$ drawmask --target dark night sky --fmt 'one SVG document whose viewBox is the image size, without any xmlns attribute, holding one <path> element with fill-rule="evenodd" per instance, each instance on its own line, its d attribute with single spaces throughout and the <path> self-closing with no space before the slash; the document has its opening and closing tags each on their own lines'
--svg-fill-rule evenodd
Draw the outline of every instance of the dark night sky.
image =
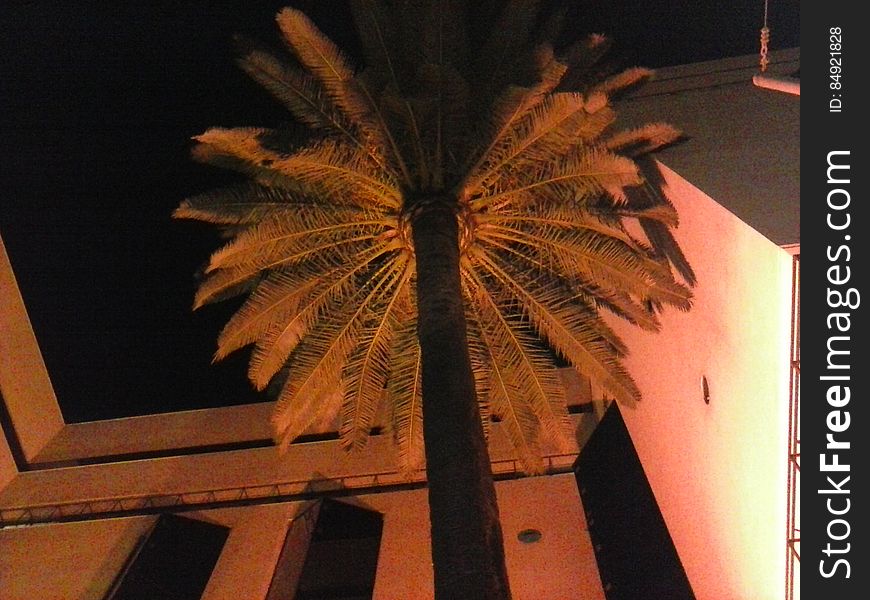
<svg viewBox="0 0 870 600">
<path fill-rule="evenodd" d="M 210 363 L 218 330 L 237 304 L 227 303 L 192 313 L 193 274 L 219 242 L 214 231 L 205 225 L 170 220 L 171 210 L 185 197 L 225 183 L 229 176 L 189 160 L 190 137 L 212 126 L 273 125 L 286 118 L 281 108 L 234 66 L 231 38 L 235 32 L 278 46 L 274 16 L 284 4 L 300 6 L 341 45 L 354 47 L 344 2 L 302 2 L 164 2 L 134 3 L 6 2 L 0 14 L 0 228 L 64 414 L 70 422 L 265 400 L 249 388 L 244 375 L 244 353 L 213 367 Z M 757 53 L 764 0 L 591 1 L 593 18 L 576 19 L 578 29 L 610 33 L 626 63 L 653 67 Z M 769 0 L 773 49 L 798 46 L 798 0 Z"/>
</svg>

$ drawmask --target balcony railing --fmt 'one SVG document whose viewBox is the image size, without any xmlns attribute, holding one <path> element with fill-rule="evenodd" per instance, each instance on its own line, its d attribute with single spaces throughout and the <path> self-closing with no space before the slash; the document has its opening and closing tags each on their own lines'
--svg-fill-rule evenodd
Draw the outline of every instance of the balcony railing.
<svg viewBox="0 0 870 600">
<path fill-rule="evenodd" d="M 790 360 L 788 454 L 787 496 L 786 588 L 786 600 L 797 600 L 800 596 L 799 584 L 800 562 L 800 300 L 799 296 L 800 282 L 800 254 L 795 254 L 793 260 L 791 338 Z"/>
</svg>

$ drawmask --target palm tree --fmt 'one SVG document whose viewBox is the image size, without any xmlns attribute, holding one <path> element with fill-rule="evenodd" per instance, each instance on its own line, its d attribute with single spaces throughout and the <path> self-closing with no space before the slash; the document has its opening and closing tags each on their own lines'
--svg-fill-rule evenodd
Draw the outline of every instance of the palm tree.
<svg viewBox="0 0 870 600">
<path fill-rule="evenodd" d="M 314 423 L 340 419 L 341 444 L 350 450 L 364 446 L 384 402 L 401 467 L 409 473 L 426 465 L 437 598 L 508 598 L 509 591 L 486 437 L 490 417 L 500 420 L 527 472 L 540 472 L 542 444 L 566 448 L 572 435 L 558 368 L 569 363 L 609 397 L 631 405 L 641 394 L 620 361 L 627 349 L 601 317 L 602 309 L 650 331 L 658 329 L 657 309 L 666 304 L 687 310 L 691 293 L 672 276 L 668 258 L 625 223 L 632 221 L 665 235 L 676 222 L 675 210 L 661 198 L 646 192 L 634 158 L 675 140 L 678 132 L 661 123 L 614 134 L 611 96 L 649 76 L 638 68 L 611 76 L 597 64 L 607 44 L 597 35 L 556 53 L 545 37 L 553 22 L 540 20 L 534 2 L 510 1 L 499 16 L 484 3 L 358 0 L 352 3 L 366 64 L 358 70 L 302 12 L 287 8 L 276 19 L 293 59 L 280 59 L 249 42 L 242 42 L 241 67 L 287 107 L 297 123 L 273 128 L 211 129 L 196 138 L 195 158 L 246 174 L 248 182 L 184 200 L 174 216 L 208 221 L 224 228 L 231 241 L 213 254 L 195 300 L 196 307 L 242 293 L 249 296 L 219 335 L 217 360 L 246 345 L 254 345 L 248 377 L 257 388 L 278 390 L 273 420 L 276 438 L 284 448 Z M 488 32 L 475 23 L 494 24 Z"/>
</svg>

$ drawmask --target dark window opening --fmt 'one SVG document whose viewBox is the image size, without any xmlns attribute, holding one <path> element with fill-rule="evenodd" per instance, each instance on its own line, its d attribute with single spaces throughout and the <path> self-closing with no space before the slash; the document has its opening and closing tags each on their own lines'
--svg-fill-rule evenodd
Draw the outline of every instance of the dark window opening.
<svg viewBox="0 0 870 600">
<path fill-rule="evenodd" d="M 288 533 L 267 600 L 370 600 L 373 595 L 383 524 L 383 514 L 326 498 L 309 509 L 309 513 L 298 516 Z M 305 543 L 303 538 L 311 536 L 303 559 L 300 555 Z M 293 574 L 299 571 L 300 564 L 301 570 L 296 583 Z"/>
<path fill-rule="evenodd" d="M 229 534 L 229 528 L 180 516 L 166 514 L 160 516 L 152 530 L 133 551 L 124 569 L 106 596 L 106 600 L 200 600 Z"/>
<path fill-rule="evenodd" d="M 0 435 L 4 435 L 16 468 L 20 472 L 28 470 L 29 466 L 21 443 L 14 426 L 11 415 L 2 394 L 2 390 L 0 390 Z"/>
<path fill-rule="evenodd" d="M 675 600 L 695 600 L 694 594 L 618 407 L 613 402 L 579 456 L 574 468 L 602 582 L 607 600 L 638 600 L 652 598 Z M 689 520 L 693 515 L 684 515 Z"/>
</svg>

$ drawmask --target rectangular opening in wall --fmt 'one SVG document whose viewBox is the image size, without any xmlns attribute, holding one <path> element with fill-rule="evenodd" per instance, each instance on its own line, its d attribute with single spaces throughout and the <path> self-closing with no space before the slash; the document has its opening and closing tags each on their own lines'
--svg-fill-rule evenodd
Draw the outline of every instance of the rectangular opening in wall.
<svg viewBox="0 0 870 600">
<path fill-rule="evenodd" d="M 1 389 L 0 392 L 0 435 L 3 435 L 10 452 L 11 458 L 15 466 L 16 470 L 20 472 L 28 469 L 27 461 L 21 444 L 14 427 L 11 415 L 8 409 Z M 0 487 L 2 487 L 2 482 L 0 482 Z"/>
<path fill-rule="evenodd" d="M 206 522 L 168 514 L 160 516 L 151 532 L 133 552 L 125 568 L 107 595 L 105 600 L 200 600 L 228 536 L 230 528 Z"/>
<path fill-rule="evenodd" d="M 320 504 L 294 597 L 285 600 L 370 600 L 373 595 L 383 524 L 383 514 L 345 503 L 326 499 Z M 282 560 L 294 560 L 292 556 L 282 555 Z M 288 567 L 288 565 L 279 565 L 279 569 Z"/>
</svg>

